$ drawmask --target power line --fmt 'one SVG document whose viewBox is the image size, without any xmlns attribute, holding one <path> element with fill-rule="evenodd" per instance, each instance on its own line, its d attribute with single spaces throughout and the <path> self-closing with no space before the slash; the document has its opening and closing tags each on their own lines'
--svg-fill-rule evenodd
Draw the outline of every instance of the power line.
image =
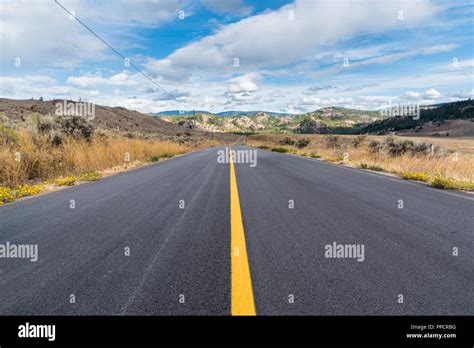
<svg viewBox="0 0 474 348">
<path fill-rule="evenodd" d="M 86 29 L 103 43 L 107 46 L 116 54 L 124 60 L 128 59 L 129 65 L 151 82 L 167 95 L 177 102 L 179 102 L 176 97 L 171 94 L 165 89 L 161 86 L 132 62 L 131 62 L 129 58 L 124 56 L 116 49 L 99 35 L 95 32 L 82 21 L 78 18 L 70 11 L 65 7 L 57 0 L 54 1 L 58 5 L 73 18 Z"/>
</svg>

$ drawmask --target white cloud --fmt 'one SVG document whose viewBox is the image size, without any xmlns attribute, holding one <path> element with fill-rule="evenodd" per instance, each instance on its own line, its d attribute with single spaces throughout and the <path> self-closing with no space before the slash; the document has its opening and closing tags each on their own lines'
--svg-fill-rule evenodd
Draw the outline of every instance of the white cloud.
<svg viewBox="0 0 474 348">
<path fill-rule="evenodd" d="M 244 93 L 240 93 L 232 94 L 231 96 L 232 100 L 238 102 L 251 102 L 255 101 L 256 97 L 253 95 L 247 92 L 242 92 Z"/>
<path fill-rule="evenodd" d="M 442 96 L 440 92 L 433 88 L 427 90 L 423 93 L 423 97 L 427 99 L 440 99 Z"/>
<path fill-rule="evenodd" d="M 253 92 L 257 91 L 257 80 L 260 79 L 260 76 L 256 74 L 248 74 L 227 80 L 228 86 L 228 92 L 233 93 L 249 92 Z"/>
<path fill-rule="evenodd" d="M 81 87 L 94 87 L 102 84 L 106 84 L 107 80 L 99 76 L 81 76 L 77 77 L 75 76 L 71 76 L 67 78 L 67 83 Z"/>
<path fill-rule="evenodd" d="M 157 78 L 158 83 L 177 99 L 171 97 L 137 73 L 125 71 L 118 57 L 112 57 L 109 49 L 63 12 L 54 2 L 2 2 L 2 22 L 2 74 L 10 76 L 9 65 L 19 77 L 0 78 L 0 93 L 15 97 L 54 96 L 90 97 L 99 103 L 128 107 L 145 112 L 175 108 L 220 110 L 225 109 L 248 109 L 309 111 L 317 107 L 332 106 L 375 108 L 390 101 L 428 103 L 439 102 L 451 98 L 465 98 L 472 95 L 472 75 L 473 59 L 462 59 L 464 44 L 456 34 L 431 36 L 417 26 L 431 26 L 439 28 L 440 23 L 436 17 L 441 4 L 426 0 L 410 1 L 339 0 L 335 1 L 298 0 L 275 11 L 269 10 L 227 25 L 220 26 L 208 36 L 195 38 L 162 59 L 139 57 Z M 96 1 L 92 7 L 90 0 L 60 0 L 120 50 L 150 43 L 139 38 L 137 29 L 155 27 L 176 19 L 178 10 L 185 9 L 187 17 L 197 6 L 188 0 L 126 1 Z M 251 10 L 237 7 L 240 0 L 203 2 L 208 9 L 228 18 Z M 365 68 L 371 64 L 385 64 L 412 57 L 420 57 L 420 61 L 414 61 L 403 70 L 399 63 L 396 71 L 389 68 L 381 74 Z M 436 63 L 421 57 L 451 51 L 460 57 L 455 67 L 445 54 Z M 94 71 L 89 64 L 67 73 L 68 78 L 63 82 L 64 70 L 47 69 L 53 67 L 76 67 L 86 61 L 96 63 Z M 360 66 L 362 69 L 342 69 L 338 62 L 344 57 L 350 57 L 350 68 Z M 21 68 L 13 68 L 14 59 L 18 55 L 22 60 Z M 399 8 L 404 11 L 405 19 L 401 22 L 397 18 Z M 289 19 L 289 10 L 294 10 L 295 19 Z M 234 58 L 239 58 L 240 66 L 234 66 Z M 417 27 L 411 39 L 411 27 Z M 60 83 L 46 75 L 56 76 Z M 374 71 L 381 71 L 383 67 L 374 67 Z M 45 70 L 33 69 L 35 64 Z"/>
<path fill-rule="evenodd" d="M 115 86 L 133 86 L 137 84 L 134 80 L 130 79 L 129 75 L 126 73 L 120 73 L 110 77 L 108 80 L 108 84 Z"/>
<path fill-rule="evenodd" d="M 169 22 L 174 19 L 178 19 L 180 10 L 187 11 L 192 2 L 189 0 L 148 0 L 144 1 L 130 0 L 124 0 L 104 1 L 100 3 L 93 0 L 88 0 L 94 5 L 88 4 L 91 11 L 90 17 L 94 16 L 98 22 L 115 23 L 119 23 L 126 26 L 155 27 L 162 25 Z"/>
<path fill-rule="evenodd" d="M 68 88 L 55 86 L 56 80 L 55 80 L 48 76 L 36 75 L 27 75 L 23 77 L 8 77 L 0 76 L 0 87 L 3 94 L 10 95 L 15 95 L 30 96 L 37 95 L 38 91 L 42 94 L 50 94 L 55 95 L 64 94 L 69 92 Z"/>
<path fill-rule="evenodd" d="M 418 92 L 407 91 L 406 93 L 405 91 L 404 97 L 407 99 L 418 99 L 422 97 L 422 94 Z"/>
<path fill-rule="evenodd" d="M 354 102 L 354 99 L 349 97 L 350 98 L 332 98 L 322 99 L 318 97 L 314 97 L 310 96 L 312 97 L 305 97 L 301 100 L 300 105 L 307 106 L 316 106 L 320 107 L 327 106 L 341 106 L 350 104 Z"/>
<path fill-rule="evenodd" d="M 359 97 L 359 99 L 364 102 L 375 103 L 388 103 L 394 101 L 398 99 L 398 97 L 394 96 L 363 96 Z"/>
<path fill-rule="evenodd" d="M 112 55 L 109 48 L 92 35 L 53 1 L 41 1 L 27 0 L 25 1 L 2 1 L 1 6 L 2 36 L 2 50 L 1 59 L 2 69 L 14 69 L 14 61 L 17 57 L 21 58 L 22 66 L 31 67 L 35 65 L 45 67 L 73 68 L 87 61 L 101 61 Z M 177 18 L 179 9 L 188 7 L 189 1 L 167 0 L 141 1 L 105 1 L 101 2 L 90 0 L 63 0 L 59 2 L 108 41 L 119 49 L 122 43 L 119 37 L 131 32 L 134 26 L 158 26 L 171 20 Z M 110 28 L 121 28 L 112 34 Z"/>
<path fill-rule="evenodd" d="M 71 76 L 67 78 L 67 83 L 81 87 L 96 87 L 101 85 L 122 86 L 134 86 L 138 83 L 132 79 L 127 73 L 123 72 L 114 75 L 109 78 L 105 78 L 99 75 L 97 76 L 90 75 L 78 76 Z"/>
<path fill-rule="evenodd" d="M 235 102 L 239 104 L 254 103 L 258 101 L 259 99 L 256 94 L 258 89 L 257 82 L 262 77 L 258 74 L 250 73 L 234 78 L 226 80 L 227 87 L 227 91 L 225 95 L 229 100 L 229 102 Z"/>
<path fill-rule="evenodd" d="M 358 62 L 355 63 L 355 66 L 360 66 L 372 64 L 386 64 L 412 57 L 422 55 L 431 55 L 444 52 L 448 52 L 458 47 L 458 45 L 452 44 L 444 44 L 440 45 L 436 45 L 419 48 L 400 52 L 391 54 L 386 54 Z"/>
<path fill-rule="evenodd" d="M 22 62 L 22 66 L 45 65 L 52 67 L 70 67 L 85 59 L 94 59 L 99 60 L 104 58 L 104 45 L 88 33 L 71 19 L 67 15 L 54 1 L 27 1 L 23 2 L 17 1 L 2 1 L 2 51 L 1 60 L 2 66 L 13 68 L 14 58 L 19 57 Z M 80 13 L 87 10 L 87 6 L 79 1 L 68 1 L 69 5 Z"/>
<path fill-rule="evenodd" d="M 162 60 L 151 60 L 147 66 L 155 74 L 164 78 L 183 77 L 176 72 L 185 71 L 187 75 L 205 70 L 209 74 L 215 72 L 231 74 L 236 71 L 251 71 L 258 68 L 279 66 L 296 62 L 304 57 L 315 53 L 323 47 L 365 33 L 379 32 L 395 28 L 413 26 L 431 19 L 439 9 L 427 0 L 413 1 L 404 0 L 398 1 L 330 1 L 296 0 L 294 4 L 287 5 L 278 10 L 246 18 L 238 22 L 223 27 L 214 34 L 210 35 L 181 48 Z M 404 9 L 406 15 L 403 21 L 397 19 L 399 9 Z M 241 66 L 237 69 L 233 66 L 234 58 L 239 58 Z M 289 17 L 289 10 L 294 11 L 295 17 L 292 21 Z"/>
<path fill-rule="evenodd" d="M 459 99 L 474 98 L 474 89 L 470 89 L 472 90 L 467 90 L 454 93 L 451 94 L 450 97 L 459 98 Z"/>
</svg>

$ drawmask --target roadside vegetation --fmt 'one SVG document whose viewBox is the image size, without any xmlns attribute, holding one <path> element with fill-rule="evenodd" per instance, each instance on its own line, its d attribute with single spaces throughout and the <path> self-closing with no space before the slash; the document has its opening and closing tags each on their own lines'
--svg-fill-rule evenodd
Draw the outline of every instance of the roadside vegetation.
<svg viewBox="0 0 474 348">
<path fill-rule="evenodd" d="M 447 140 L 441 145 L 440 141 L 427 142 L 428 138 L 406 138 L 390 136 L 369 136 L 359 135 L 355 136 L 343 135 L 295 135 L 291 136 L 260 134 L 248 137 L 247 141 L 248 145 L 279 152 L 292 153 L 367 170 L 390 173 L 399 176 L 404 179 L 425 182 L 435 188 L 474 191 L 474 140 Z"/>
<path fill-rule="evenodd" d="M 211 143 L 197 145 L 185 144 L 171 141 L 153 140 L 131 137 L 126 137 L 96 129 L 86 119 L 79 117 L 57 117 L 35 113 L 28 116 L 24 125 L 20 127 L 15 124 L 10 123 L 8 118 L 0 114 L 0 205 L 22 197 L 38 194 L 49 187 L 71 186 L 84 181 L 94 181 L 100 179 L 104 172 L 108 174 L 121 171 L 141 165 L 147 162 L 154 162 L 193 150 L 211 145 Z"/>
</svg>

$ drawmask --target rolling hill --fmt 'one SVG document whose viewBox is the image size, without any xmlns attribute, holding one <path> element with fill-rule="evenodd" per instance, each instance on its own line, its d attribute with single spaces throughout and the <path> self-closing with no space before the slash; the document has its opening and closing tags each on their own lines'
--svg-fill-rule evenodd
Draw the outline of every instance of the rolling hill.
<svg viewBox="0 0 474 348">
<path fill-rule="evenodd" d="M 417 120 L 408 116 L 393 117 L 378 121 L 372 123 L 360 128 L 360 133 L 379 134 L 395 133 L 408 134 L 419 133 L 429 135 L 439 136 L 441 135 L 450 136 L 449 129 L 453 129 L 452 135 L 459 133 L 463 136 L 474 136 L 474 130 L 470 132 L 465 133 L 459 130 L 459 126 L 466 127 L 470 125 L 474 119 L 474 100 L 468 99 L 468 100 L 427 106 L 423 107 L 420 112 L 420 118 Z"/>
<path fill-rule="evenodd" d="M 344 127 L 349 128 L 359 124 L 365 124 L 382 118 L 381 114 L 377 111 L 370 111 L 349 109 L 333 107 L 329 107 L 304 114 L 294 115 L 288 115 L 262 111 L 256 112 L 242 112 L 230 111 L 217 114 L 213 114 L 206 112 L 200 112 L 179 115 L 171 114 L 174 111 L 166 112 L 160 118 L 166 121 L 194 129 L 218 132 L 231 132 L 244 133 L 267 132 L 290 133 L 331 133 L 336 127 Z"/>
<path fill-rule="evenodd" d="M 182 133 L 187 130 L 179 125 L 165 121 L 159 118 L 149 116 L 136 111 L 131 110 L 121 107 L 114 107 L 95 105 L 95 117 L 92 121 L 95 127 L 107 130 L 111 130 L 123 132 L 157 133 L 167 135 L 174 135 L 177 133 Z M 4 114 L 8 118 L 14 123 L 19 124 L 24 123 L 31 113 L 38 113 L 44 115 L 50 114 L 54 116 L 57 103 L 63 103 L 63 100 L 56 100 L 44 101 L 32 99 L 22 100 L 17 100 L 4 98 L 0 98 L 0 114 Z M 73 100 L 67 103 L 77 104 Z"/>
<path fill-rule="evenodd" d="M 251 116 L 255 115 L 259 113 L 265 113 L 272 116 L 291 116 L 291 114 L 265 111 L 232 111 L 234 110 L 220 112 L 218 113 L 214 113 L 206 111 L 192 110 L 169 110 L 156 113 L 152 113 L 149 115 L 158 116 L 174 116 L 178 117 L 187 116 L 191 116 L 197 114 L 204 114 L 214 116 L 232 117 L 233 116 Z"/>
<path fill-rule="evenodd" d="M 421 106 L 420 119 L 416 120 L 408 116 L 401 116 L 387 117 L 382 115 L 388 114 L 380 111 L 359 110 L 337 107 L 326 107 L 305 114 L 293 115 L 283 115 L 267 112 L 240 112 L 232 111 L 215 114 L 207 112 L 201 112 L 179 115 L 171 114 L 175 111 L 165 112 L 159 118 L 167 122 L 183 126 L 189 129 L 218 132 L 247 133 L 283 133 L 326 134 L 332 133 L 345 134 L 380 134 L 397 133 L 409 135 L 419 133 L 429 135 L 435 135 L 474 136 L 474 124 L 473 120 L 474 101 L 470 100 L 463 101 Z"/>
</svg>

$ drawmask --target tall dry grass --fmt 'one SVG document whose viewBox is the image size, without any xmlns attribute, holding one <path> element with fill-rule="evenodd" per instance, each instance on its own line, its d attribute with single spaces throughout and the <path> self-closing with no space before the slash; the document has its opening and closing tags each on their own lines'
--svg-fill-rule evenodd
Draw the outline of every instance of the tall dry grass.
<svg viewBox="0 0 474 348">
<path fill-rule="evenodd" d="M 367 137 L 359 145 L 354 145 L 356 136 L 339 136 L 335 143 L 330 136 L 322 135 L 303 135 L 311 140 L 309 145 L 303 149 L 299 149 L 294 146 L 286 146 L 290 152 L 308 155 L 317 155 L 330 160 L 344 157 L 348 158 L 345 164 L 358 167 L 365 165 L 371 167 L 380 167 L 383 171 L 400 174 L 408 172 L 413 173 L 426 173 L 432 179 L 436 177 L 444 177 L 456 180 L 474 182 L 474 153 L 470 150 L 474 149 L 474 139 L 463 139 L 462 148 L 456 148 L 456 139 L 452 139 L 454 145 L 450 148 L 448 140 L 441 147 L 440 153 L 433 155 L 407 153 L 394 156 L 389 154 L 385 151 L 373 152 L 368 148 L 369 141 L 375 139 L 382 143 L 386 141 L 386 137 Z M 247 144 L 254 146 L 282 147 L 280 141 L 286 136 L 282 135 L 256 135 L 248 137 Z M 294 140 L 304 136 L 298 135 L 290 135 Z M 406 138 L 397 137 L 396 141 L 402 141 Z M 420 142 L 415 138 L 410 137 L 415 143 Z M 423 142 L 428 141 L 424 137 Z M 463 149 L 467 147 L 469 151 Z"/>
<path fill-rule="evenodd" d="M 0 138 L 0 186 L 6 186 L 13 187 L 27 182 L 51 179 L 63 176 L 76 176 L 88 171 L 99 171 L 118 166 L 126 166 L 138 162 L 147 162 L 152 156 L 167 157 L 188 152 L 197 148 L 168 141 L 137 139 L 132 139 L 111 135 L 107 136 L 96 135 L 89 140 L 66 137 L 60 146 L 53 145 L 48 137 L 33 133 L 25 129 L 13 132 L 12 139 Z M 201 147 L 208 145 L 204 143 Z"/>
</svg>

